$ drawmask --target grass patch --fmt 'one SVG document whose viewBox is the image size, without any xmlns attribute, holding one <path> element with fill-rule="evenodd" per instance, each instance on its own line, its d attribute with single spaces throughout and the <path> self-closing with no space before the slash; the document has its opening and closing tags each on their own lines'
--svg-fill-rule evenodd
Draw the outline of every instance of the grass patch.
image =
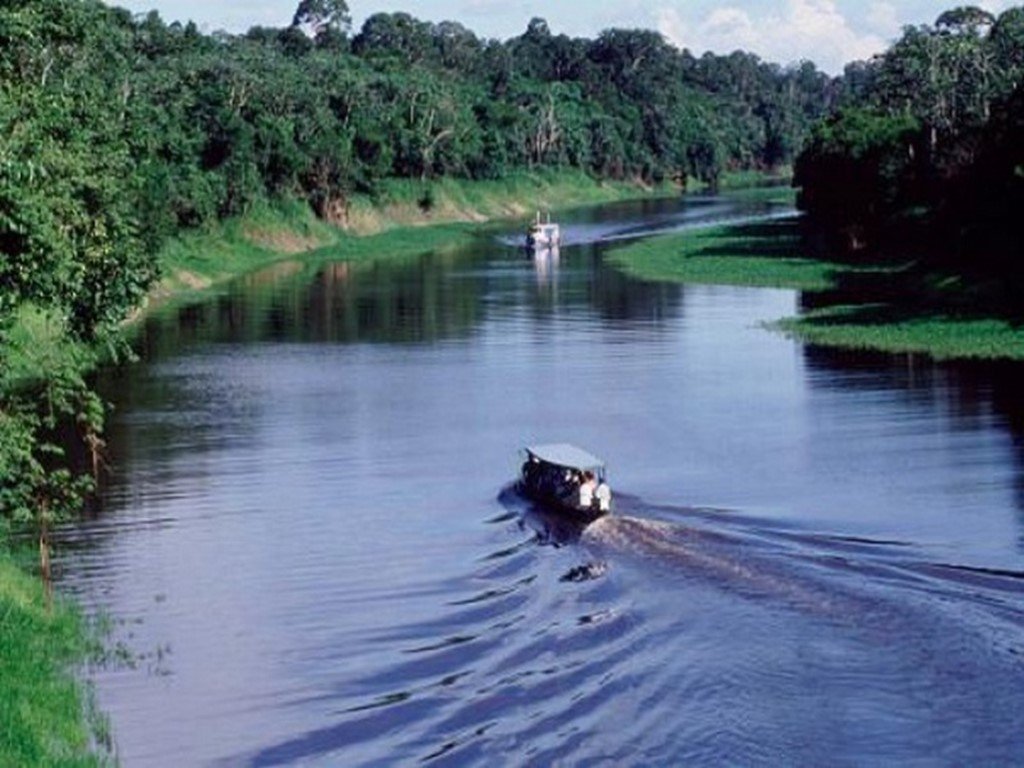
<svg viewBox="0 0 1024 768">
<path fill-rule="evenodd" d="M 797 190 L 787 184 L 746 187 L 729 191 L 729 198 L 738 201 L 762 203 L 768 205 L 786 206 L 795 207 L 797 199 Z"/>
<path fill-rule="evenodd" d="M 187 300 L 231 279 L 301 253 L 303 260 L 354 260 L 407 258 L 469 243 L 475 225 L 492 219 L 524 216 L 538 209 L 563 209 L 570 206 L 679 193 L 671 184 L 647 188 L 635 182 L 600 182 L 579 171 L 543 171 L 512 174 L 494 181 L 388 179 L 382 182 L 375 196 L 355 196 L 350 200 L 345 226 L 334 226 L 318 219 L 304 202 L 292 200 L 260 205 L 242 217 L 227 220 L 205 229 L 185 232 L 167 242 L 158 257 L 164 277 L 150 294 L 149 305 Z"/>
<path fill-rule="evenodd" d="M 775 182 L 788 185 L 793 176 L 793 168 L 786 166 L 772 172 L 754 170 L 738 171 L 730 171 L 723 174 L 719 181 L 719 189 L 730 191 L 763 187 L 767 183 Z"/>
<path fill-rule="evenodd" d="M 789 288 L 807 291 L 821 291 L 836 287 L 837 265 L 803 257 L 796 222 L 780 221 L 744 225 L 698 229 L 651 238 L 610 251 L 607 260 L 632 276 L 648 280 L 761 287 Z"/>
<path fill-rule="evenodd" d="M 167 242 L 158 257 L 164 277 L 150 295 L 159 301 L 173 295 L 188 294 L 204 290 L 223 280 L 253 270 L 289 255 L 308 251 L 338 242 L 342 236 L 341 231 L 318 220 L 306 205 L 297 201 L 284 201 L 269 205 L 261 205 L 242 217 L 227 220 L 207 229 L 185 232 Z"/>
<path fill-rule="evenodd" d="M 477 223 L 494 219 L 524 216 L 538 209 L 562 209 L 568 205 L 580 205 L 651 196 L 678 194 L 679 189 L 671 184 L 650 187 L 627 181 L 598 181 L 579 170 L 515 172 L 496 180 L 471 181 L 448 178 L 426 181 L 392 179 L 381 182 L 375 195 L 357 195 L 350 201 L 349 228 L 354 234 L 374 234 L 393 228 L 457 221 Z"/>
<path fill-rule="evenodd" d="M 713 228 L 656 237 L 610 251 L 608 259 L 632 276 L 648 280 L 763 287 L 780 287 L 812 292 L 836 290 L 843 303 L 807 312 L 801 316 L 773 322 L 767 326 L 811 344 L 890 353 L 922 353 L 937 359 L 1024 359 L 1024 325 L 988 312 L 984 291 L 979 293 L 958 279 L 918 274 L 906 264 L 846 265 L 804 257 L 796 221 L 783 221 Z"/>
<path fill-rule="evenodd" d="M 49 608 L 41 584 L 21 571 L 6 555 L 0 555 L 0 719 L 0 766 L 98 766 L 106 763 L 93 748 L 97 742 L 104 740 L 104 725 L 93 708 L 88 690 L 74 677 L 73 668 L 84 662 L 95 650 L 84 622 L 76 612 L 60 602 Z"/>
<path fill-rule="evenodd" d="M 1024 328 L 1004 319 L 921 312 L 913 313 L 888 305 L 843 305 L 811 311 L 800 317 L 781 320 L 771 326 L 808 343 L 860 350 L 871 350 L 892 353 L 922 353 L 939 360 L 956 359 L 1009 359 L 1024 360 Z"/>
<path fill-rule="evenodd" d="M 385 260 L 392 261 L 421 256 L 427 253 L 458 249 L 472 242 L 478 230 L 474 225 L 463 223 L 453 223 L 427 227 L 406 227 L 387 231 L 376 235 L 363 237 L 343 237 L 331 246 L 318 249 L 306 255 L 306 259 L 311 261 L 330 260 L 362 261 Z"/>
</svg>

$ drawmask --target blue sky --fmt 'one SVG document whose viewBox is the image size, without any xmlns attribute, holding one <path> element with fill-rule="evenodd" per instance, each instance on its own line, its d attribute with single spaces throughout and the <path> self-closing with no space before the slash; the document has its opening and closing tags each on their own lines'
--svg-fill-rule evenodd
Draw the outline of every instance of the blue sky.
<svg viewBox="0 0 1024 768">
<path fill-rule="evenodd" d="M 710 49 L 723 54 L 739 48 L 753 51 L 768 60 L 785 64 L 808 58 L 829 72 L 839 72 L 847 61 L 868 57 L 884 49 L 906 24 L 932 23 L 941 12 L 966 2 L 962 0 L 738 0 L 619 0 L 608 2 L 584 0 L 394 0 L 390 2 L 349 0 L 356 29 L 369 14 L 381 11 L 406 11 L 421 19 L 439 21 L 448 19 L 459 21 L 482 37 L 506 38 L 522 33 L 531 17 L 544 17 L 555 33 L 592 37 L 607 27 L 640 27 L 658 30 L 679 47 L 686 47 L 698 54 Z M 165 20 L 194 20 L 204 31 L 225 30 L 239 33 L 254 25 L 286 26 L 299 0 L 107 0 L 111 4 L 139 12 L 156 8 Z M 1016 4 L 1010 0 L 982 0 L 973 3 L 997 12 Z"/>
</svg>

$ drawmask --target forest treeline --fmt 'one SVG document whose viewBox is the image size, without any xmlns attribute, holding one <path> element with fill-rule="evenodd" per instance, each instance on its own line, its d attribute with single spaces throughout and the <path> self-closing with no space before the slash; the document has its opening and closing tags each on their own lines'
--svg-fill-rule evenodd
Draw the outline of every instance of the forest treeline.
<svg viewBox="0 0 1024 768">
<path fill-rule="evenodd" d="M 999 305 L 985 308 L 1024 311 L 1024 265 L 1019 224 L 1024 198 L 1024 7 L 1014 7 L 997 16 L 976 7 L 960 7 L 941 14 L 933 25 L 909 27 L 886 53 L 870 61 L 848 65 L 834 112 L 815 128 L 795 167 L 795 184 L 802 188 L 798 204 L 835 236 L 833 243 L 851 251 L 917 258 L 920 269 L 942 271 L 966 278 Z"/>
<path fill-rule="evenodd" d="M 401 13 L 372 15 L 354 35 L 343 0 L 302 0 L 293 25 L 282 29 L 254 28 L 242 35 L 201 34 L 193 24 L 165 24 L 156 13 L 137 17 L 91 0 L 32 0 L 0 9 L 0 236 L 2 243 L 3 309 L 24 298 L 68 307 L 74 332 L 89 336 L 99 325 L 120 319 L 153 279 L 152 252 L 172 232 L 243 212 L 257 200 L 298 195 L 323 216 L 341 218 L 347 195 L 355 191 L 372 194 L 383 179 L 453 177 L 494 180 L 518 169 L 566 167 L 585 170 L 597 177 L 649 181 L 691 177 L 713 182 L 724 169 L 772 167 L 791 160 L 811 123 L 824 114 L 834 91 L 833 82 L 810 64 L 784 69 L 747 54 L 696 57 L 671 47 L 657 32 L 611 29 L 592 41 L 553 34 L 539 18 L 520 36 L 504 42 L 481 39 L 456 22 L 427 23 Z"/>
<path fill-rule="evenodd" d="M 493 179 L 530 169 L 572 169 L 603 179 L 715 181 L 725 169 L 769 169 L 791 161 L 811 125 L 828 111 L 837 84 L 809 63 L 783 68 L 743 53 L 694 57 L 650 31 L 615 29 L 588 40 L 553 33 L 542 19 L 531 20 L 523 35 L 504 41 L 484 40 L 456 22 L 427 23 L 403 13 L 375 14 L 356 32 L 344 0 L 302 0 L 285 29 L 255 27 L 244 34 L 202 34 L 194 24 L 166 23 L 155 13 L 137 16 L 92 0 L 29 0 L 0 7 L 0 520 L 34 520 L 45 533 L 46 521 L 76 507 L 84 487 L 62 469 L 60 429 L 75 428 L 97 463 L 104 409 L 81 377 L 94 350 L 141 301 L 158 276 L 157 251 L 169 236 L 247 212 L 255 203 L 282 198 L 305 200 L 321 218 L 343 222 L 348 199 L 354 192 L 372 198 L 389 178 L 429 181 L 436 178 Z"/>
</svg>

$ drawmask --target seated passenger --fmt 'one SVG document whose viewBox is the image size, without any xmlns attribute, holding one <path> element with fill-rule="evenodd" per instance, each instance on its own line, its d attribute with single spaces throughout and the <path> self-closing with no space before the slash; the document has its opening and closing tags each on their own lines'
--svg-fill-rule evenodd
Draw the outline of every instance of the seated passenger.
<svg viewBox="0 0 1024 768">
<path fill-rule="evenodd" d="M 590 507 L 593 502 L 594 494 L 597 489 L 597 483 L 595 475 L 592 471 L 586 471 L 583 475 L 579 490 L 579 502 L 582 507 Z"/>
</svg>

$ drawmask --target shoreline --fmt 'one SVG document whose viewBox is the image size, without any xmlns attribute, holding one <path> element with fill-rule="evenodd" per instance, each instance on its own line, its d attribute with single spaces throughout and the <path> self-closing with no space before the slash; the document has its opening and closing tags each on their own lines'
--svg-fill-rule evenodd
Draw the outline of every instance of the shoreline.
<svg viewBox="0 0 1024 768">
<path fill-rule="evenodd" d="M 632 277 L 654 281 L 789 289 L 811 293 L 840 292 L 851 283 L 863 289 L 861 295 L 853 298 L 849 289 L 844 298 L 798 315 L 765 323 L 765 327 L 807 344 L 850 350 L 926 356 L 937 361 L 964 360 L 1024 360 L 1024 329 L 1008 318 L 986 310 L 983 295 L 970 306 L 963 306 L 957 282 L 946 294 L 934 292 L 933 285 L 942 282 L 932 275 L 917 275 L 904 264 L 855 265 L 806 256 L 796 222 L 767 222 L 760 224 L 723 225 L 660 236 L 608 251 L 608 261 Z M 883 302 L 874 295 L 898 274 L 904 275 L 901 294 L 888 291 Z M 920 300 L 920 295 L 932 289 L 927 301 Z"/>
<path fill-rule="evenodd" d="M 332 224 L 318 219 L 303 201 L 289 200 L 263 204 L 243 217 L 227 220 L 206 231 L 186 232 L 168 241 L 157 256 L 164 276 L 149 292 L 144 303 L 124 323 L 130 326 L 152 311 L 199 296 L 249 272 L 289 258 L 308 259 L 320 253 L 351 261 L 408 258 L 447 246 L 454 247 L 469 243 L 482 227 L 503 220 L 526 219 L 536 210 L 562 212 L 583 206 L 639 199 L 656 199 L 683 193 L 681 187 L 671 184 L 649 187 L 633 181 L 598 181 L 580 172 L 520 174 L 498 182 L 467 182 L 445 179 L 425 184 L 396 180 L 386 186 L 376 201 L 364 196 L 352 197 L 344 223 Z M 423 199 L 430 198 L 430 207 L 424 208 Z M 523 203 L 524 198 L 533 201 L 530 207 Z"/>
<path fill-rule="evenodd" d="M 75 671 L 100 653 L 100 642 L 75 603 L 62 596 L 50 597 L 43 585 L 11 553 L 0 554 L 0 627 L 4 640 L 0 652 L 0 746 L 0 763 L 14 765 L 57 765 L 104 766 L 112 756 L 109 723 L 97 709 L 91 684 Z"/>
<path fill-rule="evenodd" d="M 155 309 L 197 297 L 249 272 L 292 258 L 308 259 L 320 253 L 354 261 L 413 257 L 445 246 L 458 247 L 471 241 L 482 227 L 500 221 L 527 220 L 537 210 L 561 213 L 582 207 L 622 201 L 664 198 L 707 191 L 707 185 L 691 182 L 684 187 L 669 181 L 651 187 L 636 180 L 597 180 L 580 171 L 539 171 L 515 174 L 498 181 L 465 181 L 447 178 L 424 183 L 395 178 L 384 184 L 376 200 L 362 194 L 351 197 L 344 223 L 333 224 L 317 219 L 306 203 L 293 199 L 261 204 L 244 216 L 226 220 L 207 230 L 183 232 L 166 243 L 157 256 L 165 276 L 152 287 L 144 303 L 124 323 L 129 326 Z M 789 170 L 771 173 L 749 171 L 724 174 L 719 187 L 724 192 L 760 198 L 794 197 L 788 186 Z"/>
</svg>

